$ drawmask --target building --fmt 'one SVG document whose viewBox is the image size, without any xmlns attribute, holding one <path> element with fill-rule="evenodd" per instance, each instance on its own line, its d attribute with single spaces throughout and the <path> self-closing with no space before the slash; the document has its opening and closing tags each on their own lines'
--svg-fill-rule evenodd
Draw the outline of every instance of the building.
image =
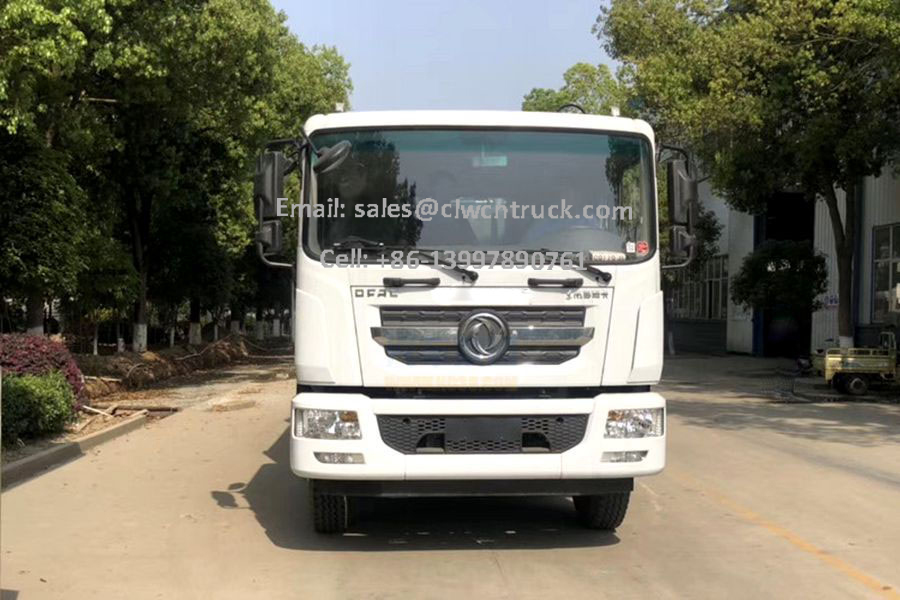
<svg viewBox="0 0 900 600">
<path fill-rule="evenodd" d="M 682 283 L 669 299 L 670 325 L 676 351 L 729 352 L 763 355 L 793 355 L 799 345 L 812 351 L 832 345 L 838 336 L 837 323 L 838 280 L 833 236 L 827 208 L 823 202 L 807 203 L 786 193 L 773 198 L 765 215 L 754 216 L 729 208 L 722 199 L 715 196 L 706 183 L 700 184 L 700 199 L 705 209 L 714 211 L 723 227 L 716 258 L 710 261 L 699 276 L 678 275 Z M 900 322 L 900 179 L 888 169 L 882 176 L 866 178 L 863 185 L 853 286 L 853 313 L 856 325 L 856 341 L 860 344 L 870 344 L 883 327 Z M 768 239 L 787 240 L 811 240 L 815 248 L 826 256 L 829 274 L 828 289 L 822 300 L 824 307 L 802 323 L 779 315 L 745 310 L 731 302 L 729 280 L 740 268 L 744 257 Z M 840 206 L 843 211 L 843 198 L 839 191 Z"/>
</svg>

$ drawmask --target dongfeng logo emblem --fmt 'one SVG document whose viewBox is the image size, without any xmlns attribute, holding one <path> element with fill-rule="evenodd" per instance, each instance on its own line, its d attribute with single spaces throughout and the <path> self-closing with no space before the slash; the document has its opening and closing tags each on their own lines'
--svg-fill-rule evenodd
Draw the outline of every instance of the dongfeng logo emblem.
<svg viewBox="0 0 900 600">
<path fill-rule="evenodd" d="M 490 312 L 479 312 L 472 315 L 463 320 L 459 327 L 458 334 L 458 343 L 460 352 L 472 363 L 483 365 L 494 363 L 504 355 L 509 346 L 509 329 L 507 323 L 497 314 Z"/>
</svg>

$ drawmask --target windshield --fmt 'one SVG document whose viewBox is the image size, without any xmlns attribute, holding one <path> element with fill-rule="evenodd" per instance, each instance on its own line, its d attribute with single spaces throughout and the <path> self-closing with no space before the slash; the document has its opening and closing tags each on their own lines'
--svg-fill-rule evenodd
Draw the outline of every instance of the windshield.
<svg viewBox="0 0 900 600">
<path fill-rule="evenodd" d="M 313 196 L 316 204 L 305 221 L 307 249 L 314 253 L 355 236 L 389 245 L 448 250 L 509 250 L 602 251 L 607 261 L 638 261 L 652 254 L 655 245 L 654 198 L 650 149 L 646 140 L 637 136 L 577 132 L 489 130 L 366 130 L 314 134 L 313 141 L 320 148 L 345 140 L 352 143 L 351 155 L 335 169 L 320 174 Z"/>
</svg>

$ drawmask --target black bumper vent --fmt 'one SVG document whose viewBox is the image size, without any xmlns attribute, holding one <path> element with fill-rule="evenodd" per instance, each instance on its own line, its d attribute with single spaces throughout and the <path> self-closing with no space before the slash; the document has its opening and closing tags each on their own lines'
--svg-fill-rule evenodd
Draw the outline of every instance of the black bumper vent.
<svg viewBox="0 0 900 600">
<path fill-rule="evenodd" d="M 380 415 L 377 419 L 382 440 L 391 448 L 404 454 L 446 453 L 451 454 L 526 453 L 562 453 L 582 442 L 587 424 L 588 415 L 480 416 L 414 416 Z"/>
</svg>

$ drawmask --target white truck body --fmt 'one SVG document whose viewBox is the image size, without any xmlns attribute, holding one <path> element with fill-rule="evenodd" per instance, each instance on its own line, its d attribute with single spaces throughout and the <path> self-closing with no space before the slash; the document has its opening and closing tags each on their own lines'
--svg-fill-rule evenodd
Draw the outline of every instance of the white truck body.
<svg viewBox="0 0 900 600">
<path fill-rule="evenodd" d="M 659 381 L 663 362 L 663 313 L 656 213 L 655 160 L 650 160 L 648 220 L 652 238 L 645 257 L 597 264 L 612 276 L 607 284 L 586 272 L 555 266 L 549 269 L 472 267 L 480 276 L 473 284 L 440 265 L 421 265 L 413 269 L 367 264 L 344 269 L 326 265 L 303 243 L 303 232 L 315 226 L 304 221 L 296 257 L 294 338 L 298 392 L 291 404 L 290 462 L 293 473 L 337 494 L 412 495 L 430 493 L 428 485 L 416 486 L 413 482 L 431 482 L 439 493 L 554 493 L 574 495 L 605 489 L 595 485 L 606 480 L 619 482 L 609 490 L 630 491 L 633 477 L 659 473 L 666 462 L 665 399 L 650 388 Z M 463 360 L 419 364 L 389 356 L 390 335 L 397 335 L 396 327 L 384 335 L 384 316 L 400 306 L 408 317 L 421 311 L 506 311 L 523 308 L 516 330 L 547 330 L 526 321 L 539 310 L 582 309 L 582 322 L 573 324 L 589 336 L 573 356 L 555 365 L 522 360 L 512 364 L 474 364 Z M 484 111 L 401 111 L 393 112 L 354 112 L 312 116 L 304 127 L 312 141 L 327 133 L 378 130 L 548 131 L 629 136 L 640 140 L 655 158 L 653 131 L 645 121 L 574 114 Z M 401 452 L 385 440 L 386 416 L 414 426 L 424 418 L 489 417 L 557 419 L 578 416 L 586 422 L 578 441 L 563 451 L 541 448 L 496 451 L 488 446 L 469 452 L 440 447 Z M 300 411 L 307 409 L 353 411 L 358 417 L 359 439 L 318 439 L 304 436 Z M 607 437 L 608 411 L 659 408 L 658 435 L 626 438 Z M 529 277 L 583 278 L 579 288 L 529 287 Z M 388 288 L 383 279 L 398 276 L 438 278 L 439 285 Z M 355 454 L 354 462 L 322 462 L 323 454 Z M 309 190 L 304 202 L 316 202 L 316 180 L 307 176 Z M 434 326 L 411 319 L 408 325 L 400 320 L 403 330 Z M 490 437 L 484 430 L 492 421 L 481 420 L 478 435 Z M 456 322 L 447 322 L 443 331 L 457 327 Z"/>
</svg>

